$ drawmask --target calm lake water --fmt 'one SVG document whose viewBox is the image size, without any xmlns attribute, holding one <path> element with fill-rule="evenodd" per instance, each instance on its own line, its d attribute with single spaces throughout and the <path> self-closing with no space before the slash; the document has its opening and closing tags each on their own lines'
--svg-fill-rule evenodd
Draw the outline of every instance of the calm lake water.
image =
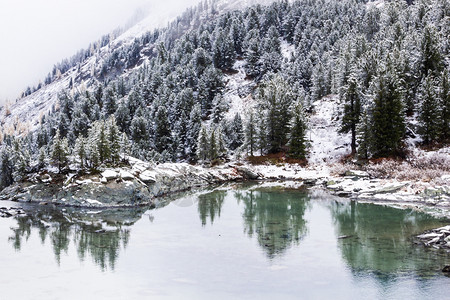
<svg viewBox="0 0 450 300">
<path fill-rule="evenodd" d="M 444 265 L 450 265 L 450 254 L 430 250 L 413 244 L 412 236 L 425 230 L 450 224 L 450 220 L 442 220 L 408 210 L 401 210 L 369 204 L 358 204 L 345 199 L 339 200 L 323 193 L 315 192 L 259 188 L 255 186 L 236 185 L 217 190 L 179 197 L 154 209 L 110 210 L 99 211 L 31 206 L 24 207 L 33 215 L 0 220 L 0 299 L 249 299 L 404 299 L 449 298 L 450 278 L 440 272 Z M 0 206 L 18 205 L 0 201 Z"/>
</svg>

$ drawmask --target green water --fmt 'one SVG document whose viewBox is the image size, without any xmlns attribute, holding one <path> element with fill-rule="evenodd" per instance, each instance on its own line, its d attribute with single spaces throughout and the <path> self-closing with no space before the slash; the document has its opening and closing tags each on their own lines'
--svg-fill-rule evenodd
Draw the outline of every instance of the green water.
<svg viewBox="0 0 450 300">
<path fill-rule="evenodd" d="M 0 299 L 259 299 L 417 299 L 437 298 L 449 299 L 450 278 L 439 272 L 444 265 L 450 265 L 450 254 L 430 250 L 413 244 L 412 236 L 425 230 L 450 224 L 450 220 L 440 220 L 421 213 L 368 204 L 360 204 L 335 198 L 323 193 L 303 191 L 260 189 L 256 186 L 237 186 L 180 197 L 172 201 L 163 203 L 157 209 L 107 210 L 99 211 L 55 208 L 38 206 L 24 206 L 31 215 L 0 220 Z M 19 205 L 1 202 L 0 206 Z"/>
</svg>

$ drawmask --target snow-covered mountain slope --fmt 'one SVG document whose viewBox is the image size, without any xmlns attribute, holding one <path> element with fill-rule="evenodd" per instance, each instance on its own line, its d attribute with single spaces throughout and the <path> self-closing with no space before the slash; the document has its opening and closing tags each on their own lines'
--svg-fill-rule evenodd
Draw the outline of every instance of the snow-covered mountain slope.
<svg viewBox="0 0 450 300">
<path fill-rule="evenodd" d="M 3 132 L 11 134 L 23 134 L 34 130 L 39 126 L 42 116 L 48 114 L 57 104 L 58 94 L 64 90 L 68 90 L 72 83 L 72 91 L 79 91 L 88 88 L 98 80 L 94 75 L 99 73 L 102 63 L 116 50 L 130 45 L 136 39 L 157 28 L 161 28 L 177 17 L 181 13 L 180 9 L 165 9 L 152 14 L 124 32 L 94 54 L 82 62 L 77 66 L 70 69 L 57 79 L 28 96 L 18 100 L 7 109 L 0 110 L 0 128 Z M 241 9 L 257 3 L 264 4 L 269 4 L 275 0 L 217 0 L 214 6 L 216 11 L 222 13 L 232 10 Z M 151 49 L 144 49 L 141 53 L 141 59 L 138 65 L 132 68 L 138 68 L 146 62 L 148 53 L 152 53 Z M 200 22 L 204 21 L 208 14 L 206 11 L 200 19 Z"/>
</svg>

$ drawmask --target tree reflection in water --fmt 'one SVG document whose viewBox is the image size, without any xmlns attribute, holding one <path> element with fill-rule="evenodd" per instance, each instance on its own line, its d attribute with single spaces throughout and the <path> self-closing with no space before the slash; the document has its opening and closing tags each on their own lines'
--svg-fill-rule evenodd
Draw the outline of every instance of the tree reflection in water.
<svg viewBox="0 0 450 300">
<path fill-rule="evenodd" d="M 113 271 L 121 248 L 125 248 L 128 244 L 130 233 L 129 227 L 141 218 L 146 209 L 112 209 L 97 211 L 89 211 L 76 209 L 41 208 L 39 209 L 34 208 L 28 210 L 27 215 L 16 216 L 17 226 L 12 228 L 13 234 L 9 239 L 15 249 L 20 252 L 22 246 L 30 237 L 33 231 L 37 231 L 43 245 L 48 242 L 51 244 L 57 263 L 60 264 L 61 258 L 61 254 L 68 252 L 71 241 L 76 248 L 80 260 L 83 261 L 89 255 L 98 266 L 105 272 L 109 267 Z"/>
<path fill-rule="evenodd" d="M 201 221 L 204 227 L 207 223 L 208 216 L 212 225 L 215 219 L 220 217 L 221 212 L 226 193 L 226 191 L 222 190 L 218 190 L 207 194 L 202 194 L 198 196 L 198 210 Z"/>
<path fill-rule="evenodd" d="M 309 199 L 306 193 L 292 192 L 286 191 L 282 193 L 260 190 L 248 190 L 235 192 L 235 198 L 242 202 L 244 206 L 243 219 L 244 217 L 244 232 L 251 237 L 256 233 L 259 244 L 270 259 L 282 254 L 293 244 L 298 245 L 299 241 L 307 234 L 307 223 L 304 218 L 305 212 L 308 206 Z"/>
<path fill-rule="evenodd" d="M 339 240 L 338 244 L 343 257 L 351 269 L 354 275 L 359 276 L 361 272 L 370 272 L 377 276 L 380 282 L 388 284 L 404 272 L 414 271 L 421 277 L 436 273 L 445 264 L 450 262 L 448 255 L 434 251 L 428 251 L 422 247 L 413 245 L 412 237 L 428 229 L 439 227 L 446 223 L 423 213 L 371 204 L 359 204 L 355 202 L 346 203 L 332 202 L 330 208 Z"/>
</svg>

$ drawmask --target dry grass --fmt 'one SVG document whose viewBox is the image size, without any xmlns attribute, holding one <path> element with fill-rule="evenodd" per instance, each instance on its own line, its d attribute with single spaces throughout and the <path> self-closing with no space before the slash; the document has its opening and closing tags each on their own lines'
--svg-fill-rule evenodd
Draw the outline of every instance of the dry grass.
<svg viewBox="0 0 450 300">
<path fill-rule="evenodd" d="M 438 180 L 441 180 L 441 176 L 450 173 L 450 156 L 446 154 L 435 153 L 428 156 L 413 158 L 407 161 L 399 161 L 391 159 L 384 159 L 370 162 L 365 166 L 365 170 L 369 173 L 371 177 L 404 180 L 419 180 L 427 182 Z"/>
</svg>

